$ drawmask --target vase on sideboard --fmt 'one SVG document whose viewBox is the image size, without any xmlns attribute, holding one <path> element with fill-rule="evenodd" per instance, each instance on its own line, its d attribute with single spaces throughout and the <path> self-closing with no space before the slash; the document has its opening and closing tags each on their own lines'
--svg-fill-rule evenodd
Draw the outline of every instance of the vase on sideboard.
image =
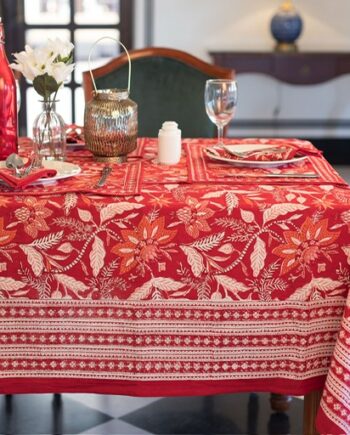
<svg viewBox="0 0 350 435">
<path fill-rule="evenodd" d="M 291 52 L 297 51 L 297 46 L 296 42 L 302 32 L 303 26 L 303 22 L 301 17 L 297 11 L 292 0 L 284 0 L 280 6 L 276 14 L 272 18 L 270 28 L 271 28 L 271 32 L 276 42 L 275 49 L 276 51 Z"/>
</svg>

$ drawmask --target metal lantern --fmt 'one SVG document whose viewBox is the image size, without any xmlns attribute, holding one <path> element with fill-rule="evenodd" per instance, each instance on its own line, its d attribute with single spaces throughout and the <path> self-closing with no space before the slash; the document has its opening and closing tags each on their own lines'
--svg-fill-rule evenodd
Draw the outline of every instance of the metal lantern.
<svg viewBox="0 0 350 435">
<path fill-rule="evenodd" d="M 121 163 L 126 161 L 127 154 L 135 150 L 137 143 L 138 124 L 137 111 L 137 104 L 129 98 L 131 75 L 131 62 L 129 54 L 125 46 L 114 38 L 104 37 L 96 41 L 91 48 L 89 55 L 89 67 L 93 85 L 94 86 L 93 97 L 90 101 L 86 103 L 84 118 L 84 134 L 87 148 L 92 152 L 96 161 Z M 126 52 L 129 64 L 128 89 L 111 89 L 97 90 L 96 84 L 90 66 L 90 59 L 92 50 L 99 41 L 106 38 L 112 39 L 120 44 Z"/>
</svg>

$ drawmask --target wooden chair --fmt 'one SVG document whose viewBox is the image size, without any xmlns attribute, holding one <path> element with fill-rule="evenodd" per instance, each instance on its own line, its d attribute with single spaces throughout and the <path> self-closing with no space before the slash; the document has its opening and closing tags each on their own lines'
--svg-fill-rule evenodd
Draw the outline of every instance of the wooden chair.
<svg viewBox="0 0 350 435">
<path fill-rule="evenodd" d="M 183 51 L 166 48 L 153 47 L 130 51 L 132 67 L 130 96 L 138 105 L 139 136 L 145 136 L 154 137 L 158 135 L 158 131 L 164 121 L 170 120 L 178 122 L 183 137 L 214 137 L 216 133 L 216 128 L 206 115 L 204 103 L 204 89 L 206 80 L 212 78 L 232 79 L 235 75 L 233 70 L 215 66 L 204 61 Z M 103 66 L 92 70 L 96 83 L 97 89 L 120 88 L 127 88 L 128 61 L 125 53 Z M 86 102 L 91 99 L 93 88 L 90 72 L 83 72 L 83 83 Z"/>
</svg>

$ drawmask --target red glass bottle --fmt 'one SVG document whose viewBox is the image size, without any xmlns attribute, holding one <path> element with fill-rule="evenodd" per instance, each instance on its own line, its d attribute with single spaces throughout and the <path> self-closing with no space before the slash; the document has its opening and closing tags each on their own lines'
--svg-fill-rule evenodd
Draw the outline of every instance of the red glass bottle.
<svg viewBox="0 0 350 435">
<path fill-rule="evenodd" d="M 16 88 L 15 78 L 12 70 L 9 65 L 5 50 L 5 40 L 4 27 L 2 22 L 0 22 L 0 160 L 3 160 L 12 153 L 17 153 L 18 149 L 17 126 L 17 111 Z"/>
</svg>

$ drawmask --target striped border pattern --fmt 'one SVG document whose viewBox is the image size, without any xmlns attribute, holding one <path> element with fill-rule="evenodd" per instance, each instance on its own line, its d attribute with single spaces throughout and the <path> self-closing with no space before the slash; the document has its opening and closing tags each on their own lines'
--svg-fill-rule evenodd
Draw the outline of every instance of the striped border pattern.
<svg viewBox="0 0 350 435">
<path fill-rule="evenodd" d="M 282 378 L 299 381 L 327 374 L 343 310 L 344 299 L 337 298 L 330 301 L 296 302 L 250 302 L 226 303 L 174 301 L 145 301 L 137 302 L 115 301 L 104 302 L 98 301 L 3 301 L 0 310 L 0 378 L 14 377 L 51 377 L 131 380 L 135 381 L 200 380 L 230 380 Z"/>
<path fill-rule="evenodd" d="M 335 347 L 331 364 L 329 370 L 321 402 L 321 413 L 318 420 L 319 426 L 321 430 L 323 425 L 331 422 L 335 425 L 326 429 L 331 433 L 350 433 L 350 398 L 349 394 L 350 386 L 350 362 L 349 357 L 350 335 L 350 310 L 347 306 L 338 339 Z M 325 415 L 328 419 L 327 423 L 323 421 Z"/>
</svg>

